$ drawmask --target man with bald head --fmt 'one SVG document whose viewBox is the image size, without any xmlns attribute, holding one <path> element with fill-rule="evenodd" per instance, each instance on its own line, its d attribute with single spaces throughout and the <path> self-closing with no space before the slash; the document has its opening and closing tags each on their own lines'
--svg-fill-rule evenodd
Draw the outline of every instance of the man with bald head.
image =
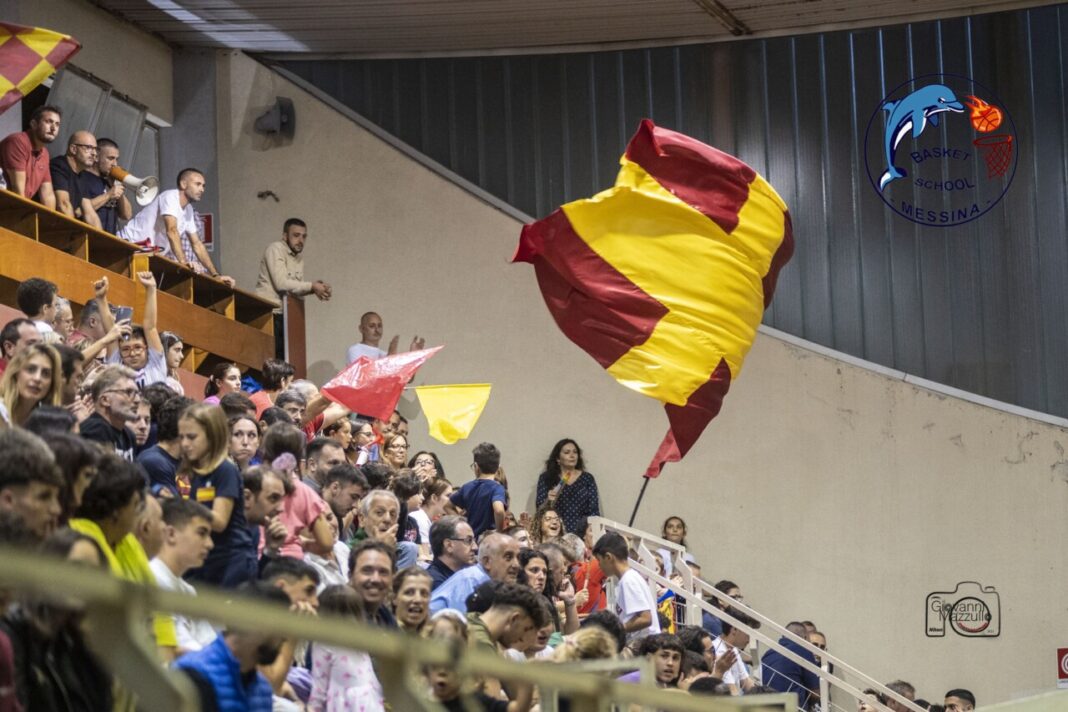
<svg viewBox="0 0 1068 712">
<path fill-rule="evenodd" d="M 361 342 L 350 346 L 347 351 L 346 362 L 350 365 L 362 356 L 374 360 L 390 355 L 398 353 L 399 343 L 399 336 L 395 336 L 389 343 L 388 351 L 380 348 L 380 343 L 383 336 L 383 322 L 381 316 L 374 312 L 369 311 L 362 315 L 358 326 L 361 336 Z M 422 350 L 425 346 L 425 339 L 415 335 L 409 347 L 409 351 Z"/>
<path fill-rule="evenodd" d="M 66 154 L 52 159 L 49 164 L 57 211 L 98 228 L 102 226 L 82 182 L 82 173 L 95 166 L 98 155 L 97 139 L 89 131 L 75 131 L 69 139 Z"/>
<path fill-rule="evenodd" d="M 490 533 L 483 538 L 479 546 L 477 563 L 458 571 L 432 592 L 430 604 L 432 613 L 447 609 L 453 609 L 466 614 L 466 600 L 480 584 L 490 580 L 505 583 L 516 583 L 520 569 L 519 558 L 519 543 L 512 537 L 498 533 Z"/>
</svg>

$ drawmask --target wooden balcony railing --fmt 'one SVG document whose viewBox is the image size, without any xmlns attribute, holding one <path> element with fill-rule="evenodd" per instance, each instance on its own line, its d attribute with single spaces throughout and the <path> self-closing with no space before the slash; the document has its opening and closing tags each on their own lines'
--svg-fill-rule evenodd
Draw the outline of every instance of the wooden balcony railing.
<svg viewBox="0 0 1068 712">
<path fill-rule="evenodd" d="M 257 371 L 265 359 L 274 355 L 273 314 L 274 305 L 243 289 L 230 289 L 221 281 L 196 273 L 165 257 L 141 251 L 138 247 L 8 191 L 0 190 L 0 302 L 14 306 L 17 284 L 35 275 L 57 283 L 61 295 L 71 300 L 76 320 L 80 307 L 93 298 L 92 282 L 107 274 L 110 282 L 109 302 L 134 307 L 134 323 L 141 321 L 145 290 L 133 277 L 134 272 L 149 270 L 158 278 L 158 329 L 176 332 L 186 345 L 185 369 L 204 374 L 221 361 L 231 361 Z"/>
</svg>

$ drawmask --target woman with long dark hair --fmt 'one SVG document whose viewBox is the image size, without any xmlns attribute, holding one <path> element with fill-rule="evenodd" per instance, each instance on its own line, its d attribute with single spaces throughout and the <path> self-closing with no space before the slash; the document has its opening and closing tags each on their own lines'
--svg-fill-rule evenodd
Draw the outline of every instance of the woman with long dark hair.
<svg viewBox="0 0 1068 712">
<path fill-rule="evenodd" d="M 547 502 L 551 503 L 563 521 L 565 531 L 575 533 L 585 518 L 600 515 L 599 493 L 594 475 L 586 471 L 581 449 L 574 440 L 566 438 L 557 442 L 546 461 L 545 470 L 538 478 L 536 494 L 536 504 L 539 508 Z"/>
<path fill-rule="evenodd" d="M 205 396 L 204 403 L 218 405 L 222 397 L 232 392 L 241 392 L 241 373 L 237 364 L 224 362 L 217 365 L 213 370 L 205 386 Z"/>
</svg>

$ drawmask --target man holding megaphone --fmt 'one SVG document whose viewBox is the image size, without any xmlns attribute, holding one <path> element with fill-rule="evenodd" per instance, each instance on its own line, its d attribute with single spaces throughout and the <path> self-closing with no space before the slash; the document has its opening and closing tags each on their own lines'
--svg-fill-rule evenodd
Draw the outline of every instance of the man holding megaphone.
<svg viewBox="0 0 1068 712">
<path fill-rule="evenodd" d="M 127 222 L 132 216 L 132 206 L 125 193 L 125 187 L 121 181 L 110 178 L 110 173 L 118 164 L 120 153 L 119 147 L 112 139 L 100 138 L 97 142 L 98 151 L 97 162 L 82 175 L 82 182 L 92 205 L 101 222 L 102 229 L 111 234 L 117 234 L 119 218 Z"/>
</svg>

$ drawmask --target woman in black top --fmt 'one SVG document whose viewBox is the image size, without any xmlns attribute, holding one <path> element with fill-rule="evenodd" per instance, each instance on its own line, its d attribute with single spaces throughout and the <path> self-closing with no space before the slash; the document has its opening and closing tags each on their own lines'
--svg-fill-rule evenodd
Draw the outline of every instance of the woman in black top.
<svg viewBox="0 0 1068 712">
<path fill-rule="evenodd" d="M 573 439 L 561 439 L 553 448 L 545 464 L 545 470 L 538 478 L 535 504 L 539 507 L 546 502 L 552 502 L 563 521 L 565 532 L 575 533 L 584 519 L 600 515 L 598 488 L 594 476 L 586 471 L 581 449 Z"/>
</svg>

